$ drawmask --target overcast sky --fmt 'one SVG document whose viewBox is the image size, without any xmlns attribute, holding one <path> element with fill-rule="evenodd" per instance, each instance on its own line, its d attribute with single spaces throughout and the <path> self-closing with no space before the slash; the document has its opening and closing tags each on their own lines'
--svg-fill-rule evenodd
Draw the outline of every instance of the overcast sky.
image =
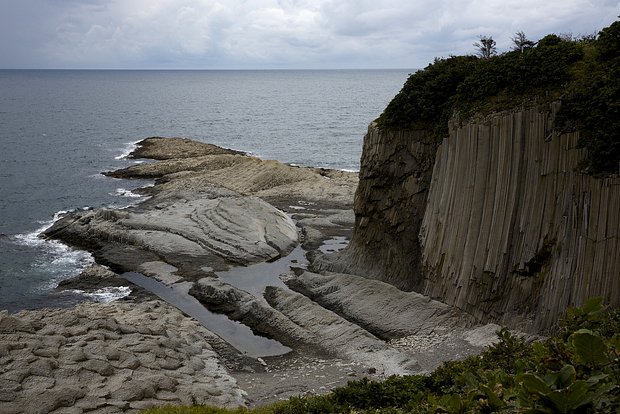
<svg viewBox="0 0 620 414">
<path fill-rule="evenodd" d="M 548 33 L 592 34 L 615 21 L 620 13 L 620 1 L 599 0 L 332 0 L 0 0 L 0 68 L 170 68 L 193 69 L 342 68 L 422 68 L 438 56 L 473 53 L 472 43 L 481 35 L 491 35 L 496 41 L 500 51 L 509 49 L 511 36 L 522 29 L 530 39 L 536 40 Z"/>
</svg>

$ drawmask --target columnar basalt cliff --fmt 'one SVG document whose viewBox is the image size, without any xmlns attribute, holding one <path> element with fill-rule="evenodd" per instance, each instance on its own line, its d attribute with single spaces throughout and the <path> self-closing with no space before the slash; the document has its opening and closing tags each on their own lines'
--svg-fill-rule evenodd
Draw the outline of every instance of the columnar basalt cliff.
<svg viewBox="0 0 620 414">
<path fill-rule="evenodd" d="M 438 147 L 421 132 L 389 131 L 370 126 L 365 142 L 355 207 L 356 225 L 351 245 L 339 258 L 347 270 L 386 281 L 402 288 L 410 288 L 460 308 L 485 321 L 493 321 L 530 331 L 549 331 L 569 305 L 580 305 L 588 297 L 603 296 L 607 304 L 620 305 L 620 181 L 618 177 L 596 178 L 579 172 L 577 166 L 586 153 L 577 147 L 578 133 L 556 134 L 552 130 L 553 117 L 559 106 L 555 104 L 550 112 L 534 107 L 498 113 L 462 124 L 450 122 L 448 135 Z M 370 264 L 373 273 L 365 273 L 359 269 Z"/>
<path fill-rule="evenodd" d="M 535 330 L 546 330 L 552 326 L 569 305 L 581 305 L 588 297 L 603 296 L 607 304 L 620 305 L 620 242 L 620 178 L 597 178 L 578 172 L 578 165 L 586 153 L 577 147 L 578 133 L 556 135 L 552 130 L 552 113 L 531 109 L 501 113 L 460 126 L 451 124 L 450 134 L 438 149 L 427 206 L 420 236 L 425 274 L 424 293 L 460 307 L 480 317 Z"/>
</svg>

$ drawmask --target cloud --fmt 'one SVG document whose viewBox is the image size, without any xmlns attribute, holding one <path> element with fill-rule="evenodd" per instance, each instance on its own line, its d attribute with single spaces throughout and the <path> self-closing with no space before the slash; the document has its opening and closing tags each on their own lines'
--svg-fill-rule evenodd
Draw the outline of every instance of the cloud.
<svg viewBox="0 0 620 414">
<path fill-rule="evenodd" d="M 509 0 L 423 1 L 315 0 L 4 0 L 0 24 L 0 67 L 133 68 L 216 68 L 423 67 L 435 57 L 472 52 L 472 43 L 480 35 L 492 35 L 501 49 L 509 49 L 511 36 L 522 29 L 533 40 L 551 32 L 581 34 L 592 33 L 613 22 L 620 11 L 619 1 L 569 0 Z"/>
</svg>

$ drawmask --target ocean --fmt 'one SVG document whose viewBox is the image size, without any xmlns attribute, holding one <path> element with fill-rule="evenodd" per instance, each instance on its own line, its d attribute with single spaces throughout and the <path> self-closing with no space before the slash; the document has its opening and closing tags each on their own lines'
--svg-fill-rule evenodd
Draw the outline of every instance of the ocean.
<svg viewBox="0 0 620 414">
<path fill-rule="evenodd" d="M 101 172 L 124 167 L 138 161 L 125 158 L 136 142 L 150 136 L 185 137 L 245 151 L 260 157 L 299 165 L 354 170 L 359 168 L 363 137 L 370 122 L 377 117 L 402 86 L 411 70 L 278 70 L 256 71 L 144 71 L 0 70 L 0 309 L 14 311 L 53 306 L 67 306 L 89 298 L 81 293 L 58 293 L 54 291 L 59 281 L 75 276 L 93 260 L 88 253 L 72 249 L 60 243 L 41 240 L 38 235 L 64 212 L 74 209 L 107 206 L 122 208 L 139 202 L 141 198 L 130 190 L 151 184 L 147 181 L 114 179 L 103 176 Z"/>
</svg>

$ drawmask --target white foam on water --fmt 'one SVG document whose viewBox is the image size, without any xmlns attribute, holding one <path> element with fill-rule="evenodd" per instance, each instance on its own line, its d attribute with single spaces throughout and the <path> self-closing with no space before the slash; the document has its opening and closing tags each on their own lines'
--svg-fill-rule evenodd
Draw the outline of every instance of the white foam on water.
<svg viewBox="0 0 620 414">
<path fill-rule="evenodd" d="M 19 244 L 32 247 L 38 247 L 43 245 L 49 241 L 39 238 L 40 234 L 48 229 L 57 221 L 70 212 L 66 210 L 63 210 L 56 212 L 51 220 L 43 221 L 38 221 L 42 226 L 34 231 L 29 233 L 22 234 L 18 234 L 13 237 Z"/>
<path fill-rule="evenodd" d="M 135 193 L 131 190 L 123 188 L 117 188 L 114 193 L 109 193 L 109 195 L 133 200 L 128 204 L 111 204 L 107 205 L 107 208 L 123 210 L 128 208 L 133 207 L 153 197 L 149 195 L 143 195 Z M 139 188 L 145 188 L 152 187 L 156 184 L 153 182 L 149 183 Z"/>
<path fill-rule="evenodd" d="M 76 289 L 68 291 L 88 298 L 97 302 L 104 303 L 109 303 L 123 298 L 127 296 L 131 293 L 131 288 L 124 286 L 117 287 L 105 287 L 92 292 L 88 292 L 81 290 Z"/>
<path fill-rule="evenodd" d="M 114 193 L 109 193 L 110 195 L 131 198 L 140 198 L 147 197 L 142 195 L 135 193 L 130 190 L 123 188 L 117 188 Z"/>
<path fill-rule="evenodd" d="M 125 144 L 125 146 L 122 150 L 122 153 L 114 158 L 114 159 L 119 160 L 125 159 L 137 148 L 137 144 L 141 141 L 139 139 L 138 141 L 132 142 Z"/>
<path fill-rule="evenodd" d="M 40 292 L 56 288 L 59 281 L 72 277 L 76 275 L 94 262 L 93 256 L 88 252 L 81 250 L 74 249 L 58 241 L 44 239 L 38 236 L 69 212 L 67 211 L 60 211 L 55 213 L 52 220 L 41 222 L 42 226 L 31 233 L 17 234 L 10 238 L 17 244 L 31 248 L 41 253 L 32 264 L 33 267 L 43 269 L 54 276 L 40 285 L 35 289 Z"/>
</svg>

